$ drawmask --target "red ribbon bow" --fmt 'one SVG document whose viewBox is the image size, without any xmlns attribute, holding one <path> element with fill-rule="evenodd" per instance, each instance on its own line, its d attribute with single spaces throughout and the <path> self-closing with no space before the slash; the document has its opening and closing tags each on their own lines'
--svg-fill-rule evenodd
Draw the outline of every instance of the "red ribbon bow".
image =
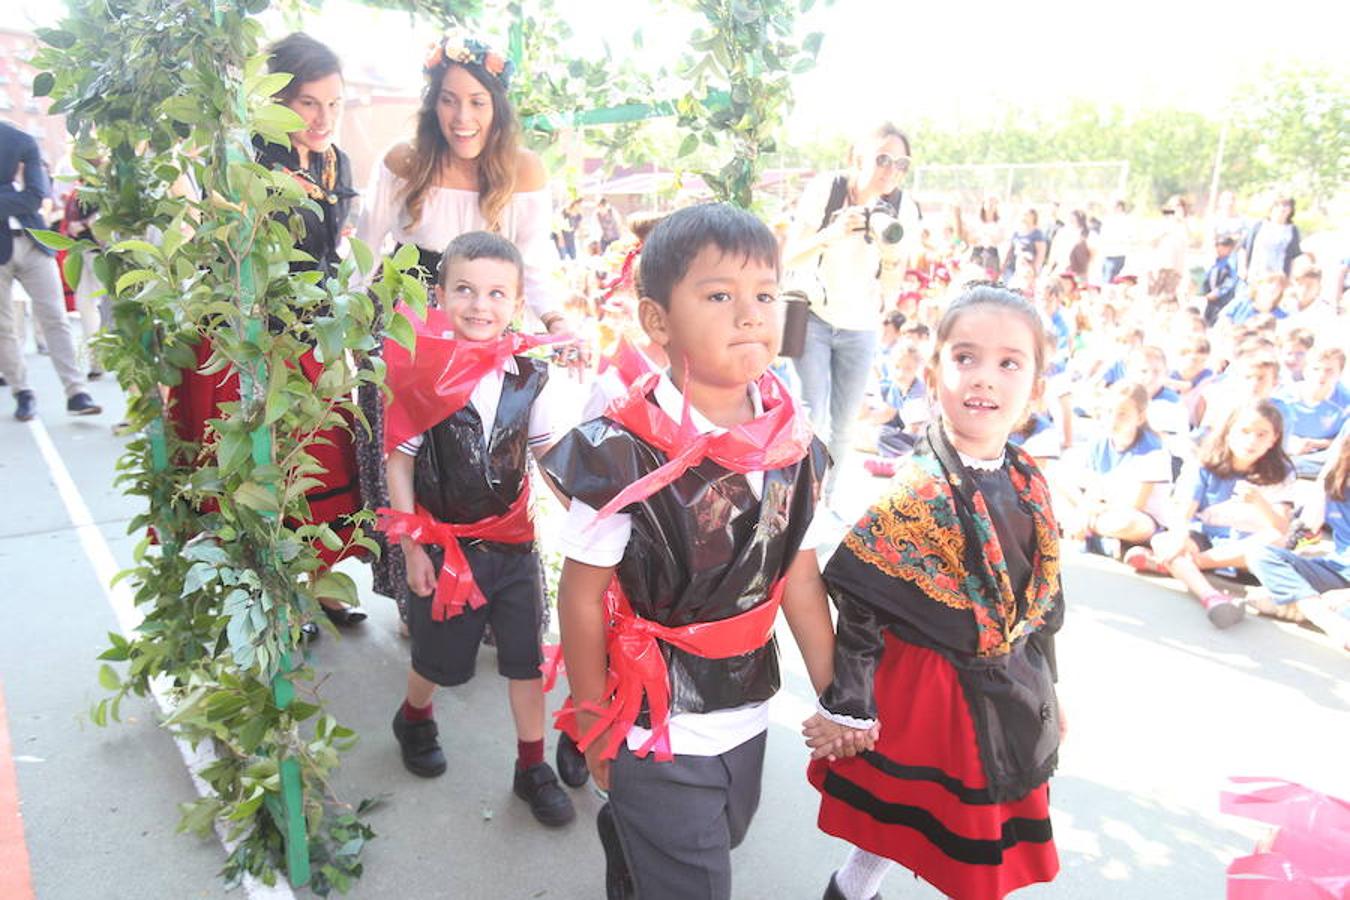
<svg viewBox="0 0 1350 900">
<path fill-rule="evenodd" d="M 668 462 L 629 485 L 597 512 L 596 522 L 654 494 L 706 459 L 711 459 L 725 468 L 740 474 L 782 468 L 802 460 L 809 450 L 812 434 L 806 419 L 797 416 L 790 394 L 773 373 L 767 371 L 757 383 L 765 412 L 752 420 L 720 433 L 700 433 L 693 422 L 687 393 L 679 424 L 647 396 L 662 377 L 655 371 L 636 377 L 627 395 L 612 402 L 604 414 L 668 456 Z"/>
<path fill-rule="evenodd" d="M 602 756 L 612 760 L 640 714 L 645 696 L 651 720 L 651 735 L 634 753 L 641 758 L 655 751 L 657 761 L 673 760 L 669 739 L 670 697 L 669 673 L 658 640 L 703 658 L 722 659 L 740 656 L 762 648 L 772 636 L 775 619 L 783 597 L 785 579 L 779 579 L 771 587 L 766 601 L 747 611 L 726 619 L 693 623 L 680 627 L 664 626 L 635 614 L 615 577 L 607 590 L 605 602 L 612 616 L 607 637 L 609 670 L 601 702 L 580 704 L 582 710 L 596 714 L 598 719 L 584 735 L 578 733 L 575 706 L 570 698 L 555 715 L 558 728 L 573 737 L 583 752 L 608 731 Z M 546 679 L 557 675 L 558 657 L 554 653 L 544 667 Z"/>
<path fill-rule="evenodd" d="M 493 341 L 475 342 L 456 340 L 444 309 L 428 308 L 426 320 L 421 320 L 405 306 L 399 308 L 414 324 L 416 343 L 413 354 L 392 340 L 385 344 L 386 381 L 392 395 L 386 405 L 384 450 L 387 454 L 410 437 L 424 433 L 468 404 L 474 389 L 483 377 L 502 368 L 508 358 L 539 346 L 573 339 L 567 336 L 537 336 L 508 331 Z"/>
<path fill-rule="evenodd" d="M 386 533 L 392 542 L 407 537 L 420 544 L 435 544 L 444 550 L 444 559 L 438 578 L 432 606 L 432 618 L 436 621 L 444 621 L 463 613 L 466 607 L 477 608 L 486 604 L 486 598 L 476 583 L 459 542 L 459 538 L 476 538 L 504 543 L 525 543 L 534 540 L 534 531 L 529 508 L 528 482 L 507 512 L 470 523 L 448 523 L 437 520 L 420 506 L 414 515 L 389 508 L 379 508 L 377 529 Z"/>
</svg>

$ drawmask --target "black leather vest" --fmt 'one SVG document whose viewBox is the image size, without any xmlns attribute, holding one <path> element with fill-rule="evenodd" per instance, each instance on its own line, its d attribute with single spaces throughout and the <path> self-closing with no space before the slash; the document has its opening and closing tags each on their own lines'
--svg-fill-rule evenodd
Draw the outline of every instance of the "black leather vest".
<svg viewBox="0 0 1350 900">
<path fill-rule="evenodd" d="M 444 522 L 467 523 L 506 513 L 523 488 L 527 474 L 528 433 L 531 408 L 548 379 L 547 362 L 516 356 L 517 374 L 503 372 L 503 387 L 490 437 L 486 441 L 481 418 L 471 402 L 426 432 L 414 465 L 414 491 L 417 502 L 436 518 Z M 510 552 L 530 552 L 532 544 L 502 544 L 488 541 L 464 540 L 464 545 L 477 545 Z"/>
<path fill-rule="evenodd" d="M 656 494 L 622 511 L 632 515 L 632 533 L 616 574 L 637 615 L 674 627 L 731 618 L 764 602 L 772 584 L 788 571 L 810 522 L 828 456 L 821 442 L 813 440 L 809 454 L 799 463 L 765 473 L 762 495 L 756 500 L 746 478 L 707 459 Z M 543 467 L 558 481 L 564 492 L 598 509 L 628 484 L 667 462 L 666 456 L 607 419 L 595 419 L 573 430 L 544 458 Z M 673 712 L 702 713 L 767 700 L 780 686 L 776 643 L 772 640 L 761 649 L 730 659 L 705 659 L 660 642 L 670 675 Z"/>
</svg>

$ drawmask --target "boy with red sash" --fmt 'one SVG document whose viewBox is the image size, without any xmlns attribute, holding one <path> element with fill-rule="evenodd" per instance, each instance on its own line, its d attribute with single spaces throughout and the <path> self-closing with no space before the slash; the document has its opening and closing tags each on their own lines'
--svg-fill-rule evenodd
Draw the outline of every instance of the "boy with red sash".
<svg viewBox="0 0 1350 900">
<path fill-rule="evenodd" d="M 559 720 L 578 739 L 597 784 L 610 793 L 598 823 L 607 858 L 607 889 L 609 897 L 728 898 L 731 893 L 730 850 L 742 840 L 758 803 L 768 721 L 766 702 L 780 686 L 773 623 L 781 604 L 818 691 L 831 679 L 833 634 L 814 550 L 800 551 L 828 456 L 769 367 L 777 353 L 782 328 L 777 244 L 769 229 L 750 214 L 725 205 L 711 204 L 678 210 L 655 227 L 641 252 L 639 320 L 650 338 L 669 353 L 671 371 L 642 373 L 605 414 L 568 432 L 541 463 L 571 503 L 562 541 L 566 558 L 558 591 L 562 648 L 573 700 Z"/>
<path fill-rule="evenodd" d="M 455 238 L 444 251 L 435 291 L 438 303 L 419 326 L 414 355 L 391 343 L 386 349 L 387 381 L 393 397 L 386 411 L 386 451 L 391 509 L 382 509 L 380 528 L 403 547 L 413 599 L 407 608 L 412 648 L 407 696 L 392 722 L 406 768 L 423 777 L 439 776 L 447 767 L 431 708 L 435 687 L 461 685 L 472 678 L 485 625 L 491 623 L 496 640 L 499 672 L 505 678 L 519 745 L 513 787 L 542 824 L 558 827 L 574 819 L 573 805 L 544 758 L 545 703 L 540 672 L 543 598 L 541 572 L 530 515 L 527 450 L 541 456 L 553 441 L 548 402 L 541 397 L 548 379 L 547 363 L 521 354 L 545 341 L 506 331 L 522 307 L 523 262 L 518 250 L 504 237 L 475 231 Z"/>
</svg>

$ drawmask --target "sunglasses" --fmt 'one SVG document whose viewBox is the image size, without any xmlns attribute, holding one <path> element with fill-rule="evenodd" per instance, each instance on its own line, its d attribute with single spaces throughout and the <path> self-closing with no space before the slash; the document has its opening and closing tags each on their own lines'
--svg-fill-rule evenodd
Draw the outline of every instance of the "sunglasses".
<svg viewBox="0 0 1350 900">
<path fill-rule="evenodd" d="M 875 164 L 878 169 L 897 169 L 902 172 L 906 172 L 909 170 L 911 163 L 910 157 L 906 156 L 893 157 L 885 153 L 881 153 L 875 159 Z"/>
</svg>

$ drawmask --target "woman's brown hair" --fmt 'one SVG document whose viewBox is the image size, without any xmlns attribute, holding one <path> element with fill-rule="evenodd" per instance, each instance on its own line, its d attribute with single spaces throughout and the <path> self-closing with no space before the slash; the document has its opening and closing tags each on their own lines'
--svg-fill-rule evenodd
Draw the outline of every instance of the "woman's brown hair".
<svg viewBox="0 0 1350 900">
<path fill-rule="evenodd" d="M 1337 501 L 1344 501 L 1350 491 L 1350 435 L 1340 440 L 1340 451 L 1335 461 L 1326 472 L 1324 479 L 1324 487 L 1329 497 Z"/>
<path fill-rule="evenodd" d="M 404 202 L 413 226 L 419 222 L 427 192 L 435 185 L 452 153 L 440 127 L 437 106 L 444 79 L 453 65 L 463 68 L 489 92 L 493 109 L 492 123 L 478 162 L 479 207 L 489 230 L 500 231 L 502 215 L 515 191 L 518 168 L 519 127 L 515 113 L 501 81 L 478 64 L 443 61 L 429 71 L 417 117 L 417 125 L 407 172 L 399 173 L 408 181 Z"/>
<path fill-rule="evenodd" d="M 1200 464 L 1222 478 L 1243 477 L 1255 485 L 1273 485 L 1283 483 L 1294 470 L 1293 463 L 1282 448 L 1283 416 L 1278 406 L 1268 400 L 1239 405 L 1215 431 L 1202 442 L 1199 455 Z M 1236 469 L 1232 453 L 1228 446 L 1231 430 L 1239 417 L 1253 410 L 1271 425 L 1275 435 L 1275 442 L 1255 463 L 1250 471 L 1243 473 Z"/>
</svg>

